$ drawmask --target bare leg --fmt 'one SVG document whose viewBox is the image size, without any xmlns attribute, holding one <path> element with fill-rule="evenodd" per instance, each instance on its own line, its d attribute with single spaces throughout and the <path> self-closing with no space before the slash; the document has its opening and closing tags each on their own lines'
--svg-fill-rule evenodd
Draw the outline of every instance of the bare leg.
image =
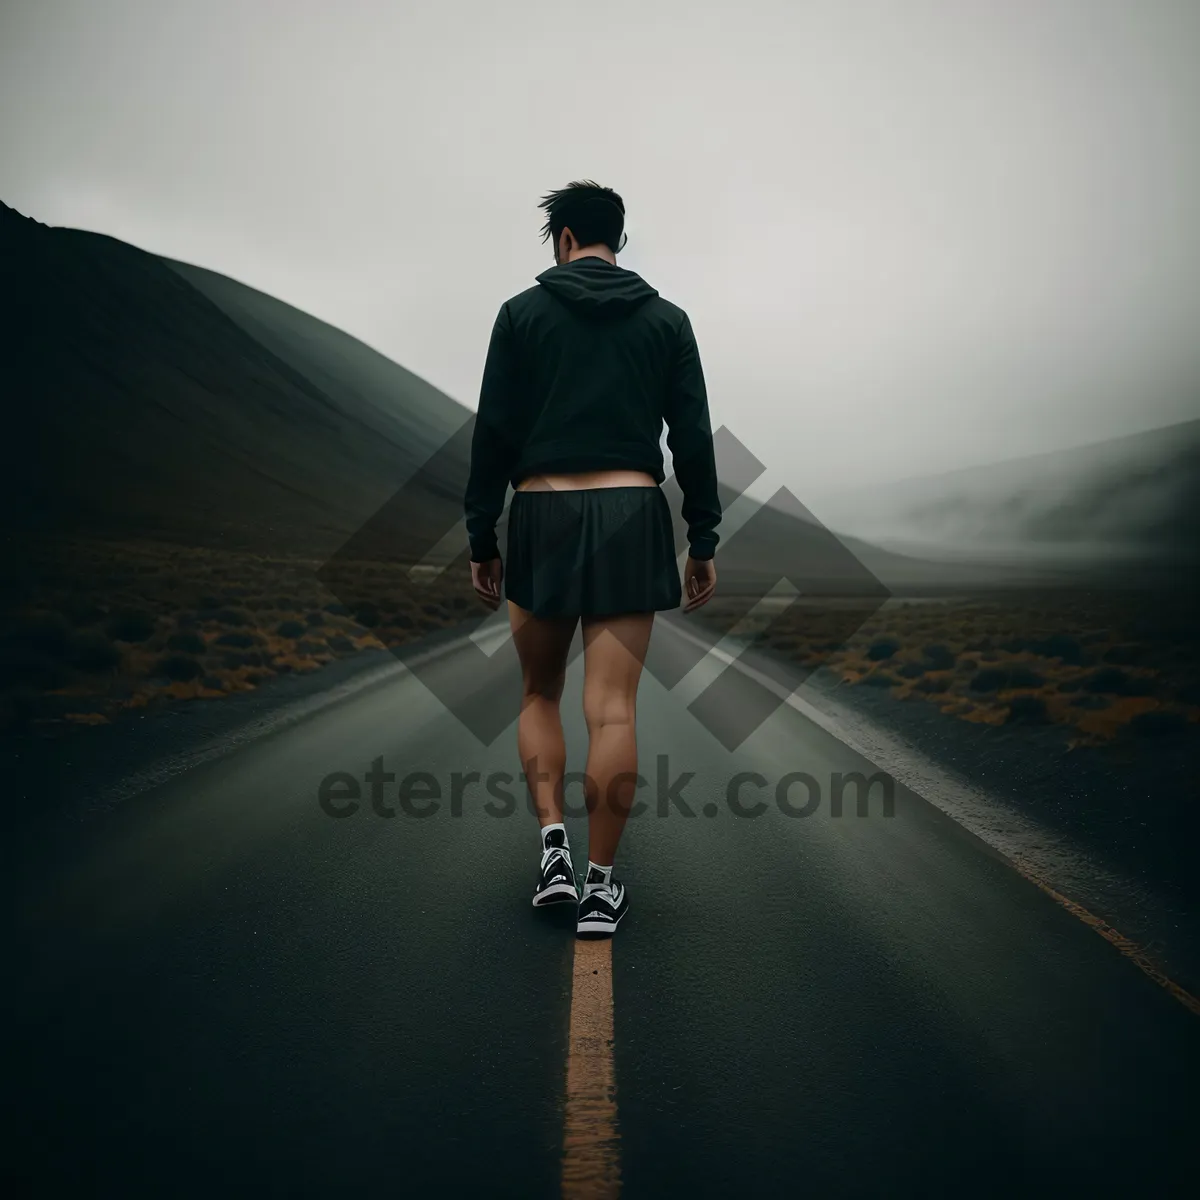
<svg viewBox="0 0 1200 1200">
<path fill-rule="evenodd" d="M 636 716 L 636 696 L 652 628 L 654 613 L 642 613 L 605 618 L 583 618 L 585 672 L 584 712 L 589 734 L 589 750 L 586 768 L 589 818 L 589 859 L 598 865 L 611 866 L 636 792 L 637 754 L 635 722 Z"/>
<path fill-rule="evenodd" d="M 518 727 L 518 747 L 520 759 L 527 776 L 530 796 L 541 826 L 563 822 L 562 793 L 565 765 L 565 747 L 559 707 L 564 681 L 566 664 L 578 617 L 539 618 L 509 600 L 510 627 L 523 672 L 523 695 Z"/>
</svg>

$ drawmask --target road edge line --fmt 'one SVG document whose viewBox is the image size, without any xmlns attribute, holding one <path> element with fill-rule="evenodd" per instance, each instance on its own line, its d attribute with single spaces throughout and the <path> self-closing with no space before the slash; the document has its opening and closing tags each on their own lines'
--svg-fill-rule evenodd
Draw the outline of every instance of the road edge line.
<svg viewBox="0 0 1200 1200">
<path fill-rule="evenodd" d="M 922 796 L 920 797 L 981 842 L 1022 877 L 1044 892 L 1069 913 L 1110 943 L 1150 979 L 1164 989 L 1193 1014 L 1200 1016 L 1200 999 L 1175 982 L 1148 959 L 1139 945 L 1121 933 L 1114 927 L 1056 889 L 1031 868 L 987 838 L 984 834 L 965 825 L 955 813 Z M 795 695 L 795 689 L 789 691 L 781 684 L 718 646 L 707 646 L 701 638 L 673 622 L 664 622 L 673 632 L 707 650 L 713 657 L 733 667 L 780 697 L 787 705 L 869 762 L 874 758 L 840 727 L 837 721 Z M 795 687 L 802 686 L 803 679 Z"/>
</svg>

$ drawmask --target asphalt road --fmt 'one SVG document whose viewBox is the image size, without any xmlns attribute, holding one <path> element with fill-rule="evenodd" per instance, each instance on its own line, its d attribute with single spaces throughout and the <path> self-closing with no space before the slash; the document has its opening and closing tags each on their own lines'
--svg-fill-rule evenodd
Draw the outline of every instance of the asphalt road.
<svg viewBox="0 0 1200 1200">
<path fill-rule="evenodd" d="M 487 781 L 523 801 L 513 727 L 485 747 L 406 673 L 133 798 L 53 847 L 20 884 L 5 1024 L 10 1100 L 4 1170 L 23 1182 L 23 1194 L 556 1196 L 795 1195 L 835 1196 L 1132 1195 L 1182 1183 L 1193 1174 L 1200 1020 L 1101 937 L 938 810 L 900 788 L 890 818 L 877 797 L 866 816 L 829 811 L 832 773 L 873 769 L 839 741 L 784 705 L 732 754 L 685 706 L 724 665 L 708 659 L 672 690 L 645 678 L 638 719 L 647 808 L 631 820 L 618 864 L 632 904 L 616 940 L 580 959 L 568 915 L 529 907 L 539 848 L 535 820 L 517 803 L 508 817 L 487 814 Z M 333 818 L 318 803 L 322 780 L 339 771 L 362 777 L 378 757 L 387 773 L 428 772 L 441 798 L 427 816 L 404 813 L 391 780 L 381 790 L 391 817 L 374 812 L 365 782 L 355 813 Z M 790 771 L 811 774 L 823 793 L 811 816 L 786 815 L 773 790 Z M 563 703 L 572 769 L 582 769 L 585 742 L 576 662 Z M 767 802 L 757 817 L 732 812 L 726 786 L 739 771 L 759 773 L 744 803 Z M 478 668 L 465 653 L 447 653 L 436 668 L 470 688 Z M 689 650 L 662 622 L 653 648 L 660 665 Z M 687 805 L 658 813 L 660 769 Z M 587 854 L 584 820 L 567 821 L 577 863 Z M 453 773 L 480 774 L 453 802 Z"/>
</svg>

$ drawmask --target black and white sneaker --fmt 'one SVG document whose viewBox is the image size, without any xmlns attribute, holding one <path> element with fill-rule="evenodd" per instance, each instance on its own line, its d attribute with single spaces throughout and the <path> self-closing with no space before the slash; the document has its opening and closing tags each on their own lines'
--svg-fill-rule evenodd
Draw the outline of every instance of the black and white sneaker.
<svg viewBox="0 0 1200 1200">
<path fill-rule="evenodd" d="M 628 908 L 627 891 L 623 884 L 613 880 L 606 884 L 598 885 L 586 892 L 579 906 L 577 924 L 577 936 L 591 939 L 611 937 Z"/>
<path fill-rule="evenodd" d="M 565 844 L 557 844 L 562 841 L 561 831 L 552 831 L 546 836 L 555 840 L 555 844 L 548 845 L 543 852 L 538 881 L 532 903 L 536 906 L 568 902 L 578 902 L 578 893 L 569 850 Z"/>
</svg>

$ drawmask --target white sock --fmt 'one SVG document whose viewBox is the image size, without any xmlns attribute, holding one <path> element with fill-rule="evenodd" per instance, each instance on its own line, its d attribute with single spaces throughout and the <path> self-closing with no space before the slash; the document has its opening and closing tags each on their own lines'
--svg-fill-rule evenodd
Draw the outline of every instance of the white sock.
<svg viewBox="0 0 1200 1200">
<path fill-rule="evenodd" d="M 543 852 L 547 851 L 552 847 L 556 846 L 565 849 L 569 859 L 570 853 L 565 826 L 563 823 L 554 823 L 542 827 L 541 832 L 542 838 Z"/>
<path fill-rule="evenodd" d="M 603 866 L 589 861 L 584 886 L 585 894 L 599 887 L 608 885 L 611 881 L 612 865 Z"/>
</svg>

